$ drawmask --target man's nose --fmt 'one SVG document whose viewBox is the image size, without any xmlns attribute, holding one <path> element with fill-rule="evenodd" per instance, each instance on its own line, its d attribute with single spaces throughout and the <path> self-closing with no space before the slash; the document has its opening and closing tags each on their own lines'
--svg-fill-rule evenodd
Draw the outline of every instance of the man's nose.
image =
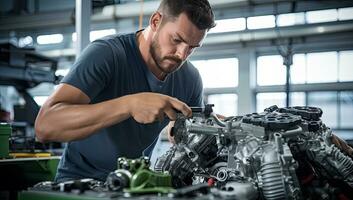
<svg viewBox="0 0 353 200">
<path fill-rule="evenodd" d="M 177 55 L 180 59 L 185 60 L 186 60 L 186 59 L 188 55 L 189 47 L 186 45 L 179 45 L 176 52 L 176 57 Z"/>
</svg>

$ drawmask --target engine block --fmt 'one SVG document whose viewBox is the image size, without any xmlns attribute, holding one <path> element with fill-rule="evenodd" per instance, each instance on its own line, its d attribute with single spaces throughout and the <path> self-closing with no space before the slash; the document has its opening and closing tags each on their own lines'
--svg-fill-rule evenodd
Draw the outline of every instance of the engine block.
<svg viewBox="0 0 353 200">
<path fill-rule="evenodd" d="M 214 183 L 213 194 L 222 198 L 240 199 L 353 199 L 353 161 L 351 155 L 346 152 L 351 152 L 351 148 L 334 135 L 331 130 L 320 119 L 322 115 L 322 109 L 313 107 L 296 107 L 280 108 L 273 106 L 268 108 L 262 113 L 254 113 L 241 116 L 236 116 L 220 119 L 212 110 L 212 105 L 206 105 L 205 109 L 198 109 L 191 118 L 185 118 L 182 114 L 178 116 L 172 131 L 176 143 L 162 156 L 158 159 L 154 167 L 155 171 L 164 172 L 168 171 L 172 175 L 174 188 L 206 182 Z"/>
</svg>

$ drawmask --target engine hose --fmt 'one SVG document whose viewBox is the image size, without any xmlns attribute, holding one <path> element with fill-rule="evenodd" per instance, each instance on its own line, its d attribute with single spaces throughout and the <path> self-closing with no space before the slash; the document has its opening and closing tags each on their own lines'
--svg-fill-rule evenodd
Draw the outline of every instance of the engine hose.
<svg viewBox="0 0 353 200">
<path fill-rule="evenodd" d="M 211 115 L 215 121 L 217 125 L 221 126 L 222 127 L 226 127 L 226 124 L 219 119 L 215 113 L 211 113 Z"/>
<path fill-rule="evenodd" d="M 262 185 L 263 194 L 266 200 L 270 200 L 285 199 L 285 186 L 283 182 L 281 166 L 280 167 L 280 162 L 271 162 L 269 163 L 265 163 L 261 165 L 261 170 L 260 170 Z"/>
<path fill-rule="evenodd" d="M 187 132 L 197 134 L 201 134 L 214 135 L 218 135 L 218 130 L 219 132 L 218 128 L 210 127 L 204 127 L 193 125 L 191 125 L 187 127 Z"/>
</svg>

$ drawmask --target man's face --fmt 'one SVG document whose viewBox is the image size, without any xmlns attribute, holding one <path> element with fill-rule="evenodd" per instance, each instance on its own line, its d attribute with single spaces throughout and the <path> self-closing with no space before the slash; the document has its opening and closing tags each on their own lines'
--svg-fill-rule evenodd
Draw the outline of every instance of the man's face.
<svg viewBox="0 0 353 200">
<path fill-rule="evenodd" d="M 206 30 L 199 30 L 188 18 L 186 14 L 182 13 L 179 17 L 174 20 L 170 20 L 159 26 L 156 31 L 151 44 L 150 53 L 154 61 L 161 72 L 168 74 L 173 72 L 180 68 L 180 67 L 188 57 L 197 47 L 201 46 L 202 41 L 205 37 L 207 32 Z"/>
</svg>

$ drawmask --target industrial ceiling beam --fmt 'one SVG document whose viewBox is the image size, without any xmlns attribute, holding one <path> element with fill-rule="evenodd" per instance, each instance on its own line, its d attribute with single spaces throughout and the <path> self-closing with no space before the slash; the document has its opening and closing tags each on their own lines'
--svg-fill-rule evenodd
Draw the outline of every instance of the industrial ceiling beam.
<svg viewBox="0 0 353 200">
<path fill-rule="evenodd" d="M 195 52 L 196 56 L 200 54 L 202 55 L 202 50 L 208 51 L 207 49 L 211 48 L 214 46 L 231 45 L 234 49 L 234 45 L 252 42 L 268 40 L 273 40 L 285 38 L 298 38 L 296 37 L 303 38 L 309 36 L 322 36 L 326 34 L 341 33 L 345 32 L 349 33 L 353 31 L 353 19 L 348 21 L 330 22 L 314 24 L 297 25 L 293 26 L 273 28 L 252 30 L 238 31 L 234 32 L 209 34 L 206 38 L 201 49 Z M 63 50 L 51 50 L 43 52 L 46 56 L 53 57 L 69 57 L 74 55 L 74 51 L 71 49 L 65 49 Z"/>
<path fill-rule="evenodd" d="M 226 43 L 248 42 L 250 41 L 265 40 L 282 38 L 299 37 L 324 34 L 332 33 L 349 31 L 353 31 L 353 24 L 352 19 L 348 21 L 341 21 L 322 23 L 297 25 L 293 26 L 272 28 L 251 30 L 240 31 L 234 32 L 209 34 L 205 40 L 204 45 L 212 45 Z"/>
<path fill-rule="evenodd" d="M 339 83 L 335 82 L 333 83 L 320 83 L 300 84 L 292 84 L 291 88 L 291 92 L 296 92 L 315 91 L 352 91 L 353 89 L 353 82 L 341 82 Z M 255 91 L 256 93 L 269 92 L 281 92 L 285 91 L 285 86 L 283 85 L 279 85 L 277 86 L 258 86 Z"/>
</svg>

